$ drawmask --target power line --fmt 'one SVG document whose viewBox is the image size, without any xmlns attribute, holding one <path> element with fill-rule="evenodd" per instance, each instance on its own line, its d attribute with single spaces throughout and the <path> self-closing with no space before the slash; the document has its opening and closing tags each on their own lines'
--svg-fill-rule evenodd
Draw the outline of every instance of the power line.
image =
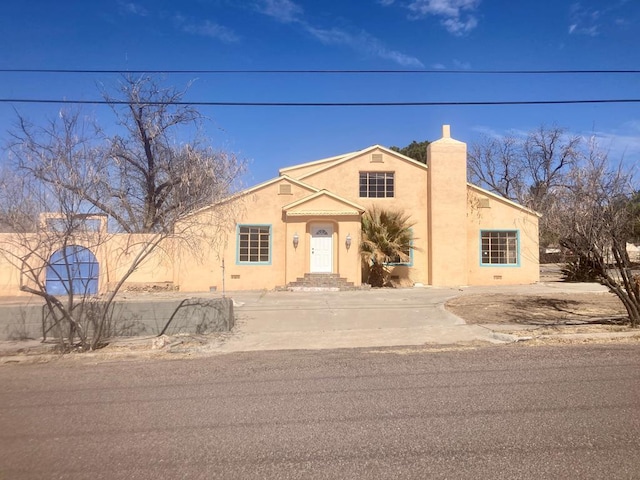
<svg viewBox="0 0 640 480">
<path fill-rule="evenodd" d="M 259 107 L 358 107 L 431 106 L 489 106 L 512 105 L 560 105 L 583 104 L 603 104 L 640 103 L 640 99 L 577 99 L 573 100 L 538 100 L 506 101 L 419 101 L 405 102 L 242 102 L 220 101 L 196 101 L 158 102 L 154 101 L 144 102 L 144 105 L 154 105 L 203 106 Z M 69 100 L 14 98 L 0 98 L 0 103 L 52 104 L 103 105 L 130 105 L 129 101 L 83 100 Z"/>
<path fill-rule="evenodd" d="M 470 101 L 448 102 L 441 101 L 387 102 L 260 102 L 200 101 L 189 101 L 169 102 L 173 105 L 184 106 L 246 106 L 269 107 L 356 107 L 399 106 L 480 106 L 503 105 L 542 105 L 567 104 L 640 103 L 640 99 L 579 99 L 577 100 L 543 100 L 521 101 Z M 80 104 L 103 105 L 130 105 L 129 101 L 83 100 L 26 99 L 8 99 L 0 98 L 0 103 L 25 103 L 48 104 Z M 150 101 L 143 104 L 156 106 L 169 104 L 166 102 L 160 102 Z"/>
<path fill-rule="evenodd" d="M 591 75 L 600 74 L 640 74 L 640 70 L 634 69 L 584 69 L 536 70 L 459 70 L 436 69 L 418 70 L 365 70 L 331 69 L 274 70 L 264 69 L 247 70 L 239 69 L 224 69 L 202 70 L 193 69 L 183 70 L 161 70 L 157 69 L 145 70 L 74 69 L 6 69 L 0 69 L 0 73 L 30 73 L 53 74 L 215 74 L 316 74 L 409 74 L 413 75 L 436 74 L 479 75 L 548 75 L 587 74 Z"/>
</svg>

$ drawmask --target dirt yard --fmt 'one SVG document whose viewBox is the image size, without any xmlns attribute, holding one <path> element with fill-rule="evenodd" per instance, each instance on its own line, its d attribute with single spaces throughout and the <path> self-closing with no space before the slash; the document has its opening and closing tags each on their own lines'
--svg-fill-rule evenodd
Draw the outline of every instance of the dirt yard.
<svg viewBox="0 0 640 480">
<path fill-rule="evenodd" d="M 515 295 L 501 294 L 465 295 L 453 299 L 446 303 L 446 309 L 464 319 L 469 324 L 485 323 L 498 324 L 504 323 L 537 326 L 568 325 L 603 324 L 619 323 L 626 315 L 625 308 L 617 297 L 610 293 L 560 293 L 540 295 Z"/>
</svg>

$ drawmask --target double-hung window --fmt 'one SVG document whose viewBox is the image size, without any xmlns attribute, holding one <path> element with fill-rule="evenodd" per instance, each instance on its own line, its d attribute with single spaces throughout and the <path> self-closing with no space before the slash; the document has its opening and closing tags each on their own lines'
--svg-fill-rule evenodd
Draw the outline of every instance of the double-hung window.
<svg viewBox="0 0 640 480">
<path fill-rule="evenodd" d="M 518 235 L 517 231 L 481 231 L 481 261 L 482 265 L 518 265 L 519 260 L 518 255 Z"/>
<path fill-rule="evenodd" d="M 271 227 L 267 225 L 238 225 L 238 263 L 271 263 Z"/>
<path fill-rule="evenodd" d="M 394 172 L 360 172 L 359 179 L 359 196 L 362 198 L 389 198 L 395 196 L 395 191 Z"/>
</svg>

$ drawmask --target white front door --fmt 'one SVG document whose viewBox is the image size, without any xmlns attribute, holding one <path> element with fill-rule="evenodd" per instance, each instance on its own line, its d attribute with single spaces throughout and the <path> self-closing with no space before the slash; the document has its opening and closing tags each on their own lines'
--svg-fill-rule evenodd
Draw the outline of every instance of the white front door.
<svg viewBox="0 0 640 480">
<path fill-rule="evenodd" d="M 332 238 L 333 229 L 331 225 L 327 224 L 320 224 L 311 226 L 310 261 L 310 273 L 332 273 L 333 259 L 333 236 Z"/>
</svg>

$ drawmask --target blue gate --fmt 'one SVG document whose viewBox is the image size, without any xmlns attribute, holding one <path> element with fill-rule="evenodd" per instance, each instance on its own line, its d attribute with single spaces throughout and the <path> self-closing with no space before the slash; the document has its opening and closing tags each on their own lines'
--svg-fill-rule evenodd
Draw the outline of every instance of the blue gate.
<svg viewBox="0 0 640 480">
<path fill-rule="evenodd" d="M 98 282 L 99 266 L 96 258 L 91 251 L 84 247 L 76 245 L 72 245 L 56 251 L 51 257 L 46 272 L 46 292 L 53 295 L 66 295 L 70 294 L 77 295 L 98 294 Z"/>
</svg>

